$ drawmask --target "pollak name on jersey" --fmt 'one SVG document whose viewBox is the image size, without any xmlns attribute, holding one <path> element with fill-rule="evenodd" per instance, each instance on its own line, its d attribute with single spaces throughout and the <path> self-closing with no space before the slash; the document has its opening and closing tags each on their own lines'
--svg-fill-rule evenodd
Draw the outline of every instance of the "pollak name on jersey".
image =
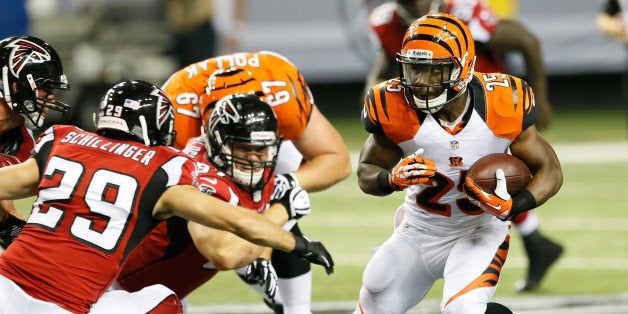
<svg viewBox="0 0 628 314">
<path fill-rule="evenodd" d="M 148 150 L 128 143 L 114 142 L 110 141 L 94 135 L 78 133 L 71 131 L 62 139 L 59 141 L 61 142 L 99 149 L 137 161 L 147 166 L 156 152 L 153 150 Z"/>
</svg>

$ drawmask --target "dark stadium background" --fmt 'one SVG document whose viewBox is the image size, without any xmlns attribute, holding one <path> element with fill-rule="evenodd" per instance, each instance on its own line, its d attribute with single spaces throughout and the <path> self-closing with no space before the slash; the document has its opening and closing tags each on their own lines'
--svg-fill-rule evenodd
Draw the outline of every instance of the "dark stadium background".
<svg viewBox="0 0 628 314">
<path fill-rule="evenodd" d="M 30 0 L 33 33 L 47 39 L 60 52 L 73 87 L 66 99 L 75 106 L 72 122 L 87 128 L 91 128 L 91 114 L 102 92 L 110 85 L 120 80 L 132 78 L 143 79 L 160 85 L 176 67 L 169 51 L 170 39 L 165 25 L 162 0 L 112 0 L 108 1 L 42 0 Z M 241 51 L 269 50 L 285 55 L 300 68 L 309 84 L 322 111 L 328 115 L 352 115 L 358 117 L 363 82 L 373 60 L 374 50 L 365 30 L 365 22 L 369 6 L 374 6 L 382 0 L 265 0 L 261 1 L 248 1 L 248 14 L 240 36 Z M 600 9 L 600 0 L 521 0 L 518 18 L 540 38 L 549 75 L 550 100 L 557 110 L 586 109 L 623 106 L 621 89 L 628 89 L 627 82 L 621 80 L 627 65 L 626 49 L 620 44 L 604 36 L 597 28 L 595 18 Z M 228 33 L 231 21 L 229 12 L 231 1 L 218 0 L 215 24 L 219 30 Z M 515 69 L 515 74 L 520 74 L 520 57 L 512 56 L 508 58 Z"/>
</svg>

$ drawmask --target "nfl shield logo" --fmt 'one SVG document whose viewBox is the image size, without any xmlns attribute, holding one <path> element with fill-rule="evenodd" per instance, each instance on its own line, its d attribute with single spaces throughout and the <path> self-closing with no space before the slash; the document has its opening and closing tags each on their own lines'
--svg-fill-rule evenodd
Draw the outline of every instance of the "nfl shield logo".
<svg viewBox="0 0 628 314">
<path fill-rule="evenodd" d="M 459 142 L 456 140 L 452 140 L 454 141 L 450 141 L 450 145 L 451 149 L 453 149 L 454 150 L 459 148 Z"/>
</svg>

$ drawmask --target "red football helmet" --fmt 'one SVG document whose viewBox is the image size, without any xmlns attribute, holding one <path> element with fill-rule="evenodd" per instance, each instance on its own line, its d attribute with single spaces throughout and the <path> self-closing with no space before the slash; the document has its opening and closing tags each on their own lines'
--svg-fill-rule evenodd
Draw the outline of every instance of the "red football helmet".
<svg viewBox="0 0 628 314">
<path fill-rule="evenodd" d="M 408 103 L 420 110 L 427 113 L 435 113 L 463 93 L 473 74 L 476 55 L 474 41 L 468 28 L 464 23 L 454 16 L 444 13 L 434 13 L 425 16 L 413 22 L 406 32 L 400 52 L 397 56 L 401 81 L 405 88 L 405 96 Z"/>
</svg>

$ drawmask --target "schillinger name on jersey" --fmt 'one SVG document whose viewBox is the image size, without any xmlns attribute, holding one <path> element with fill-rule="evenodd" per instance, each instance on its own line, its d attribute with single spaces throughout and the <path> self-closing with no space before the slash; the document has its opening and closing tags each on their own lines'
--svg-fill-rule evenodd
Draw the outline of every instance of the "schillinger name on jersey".
<svg viewBox="0 0 628 314">
<path fill-rule="evenodd" d="M 119 155 L 141 163 L 147 166 L 156 152 L 153 150 L 148 150 L 128 143 L 112 142 L 94 135 L 78 133 L 71 131 L 59 142 L 72 144 L 104 150 L 113 154 Z"/>
</svg>

